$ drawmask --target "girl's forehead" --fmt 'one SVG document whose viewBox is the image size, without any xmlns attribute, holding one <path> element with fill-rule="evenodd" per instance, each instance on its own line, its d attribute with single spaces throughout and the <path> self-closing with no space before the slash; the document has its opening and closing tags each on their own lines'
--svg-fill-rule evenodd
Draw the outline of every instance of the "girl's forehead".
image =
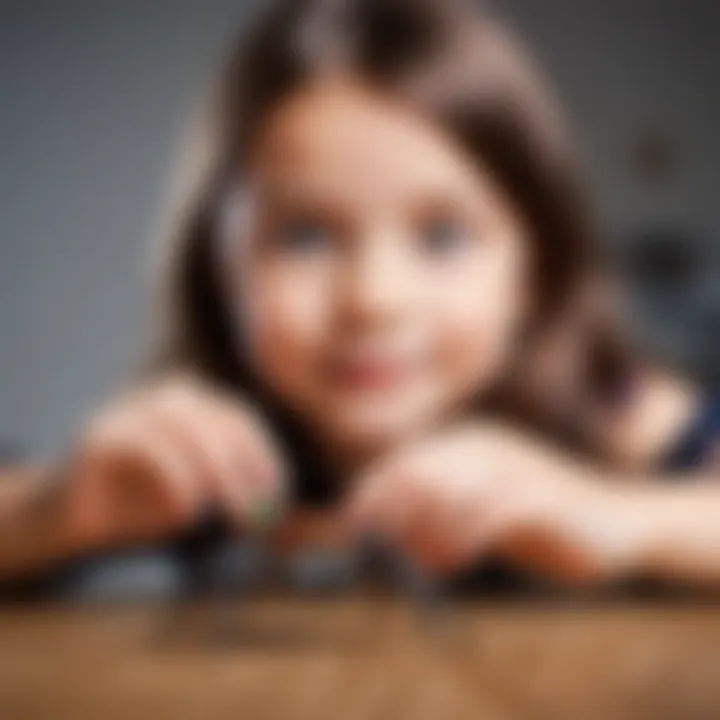
<svg viewBox="0 0 720 720">
<path fill-rule="evenodd" d="M 491 179 L 444 131 L 425 118 L 390 98 L 348 81 L 333 80 L 306 87 L 277 106 L 269 118 L 259 142 L 251 171 L 274 187 L 301 184 L 310 190 L 327 184 L 338 191 L 342 185 L 369 183 L 386 190 L 435 187 L 440 190 L 471 193 L 490 183 Z"/>
</svg>

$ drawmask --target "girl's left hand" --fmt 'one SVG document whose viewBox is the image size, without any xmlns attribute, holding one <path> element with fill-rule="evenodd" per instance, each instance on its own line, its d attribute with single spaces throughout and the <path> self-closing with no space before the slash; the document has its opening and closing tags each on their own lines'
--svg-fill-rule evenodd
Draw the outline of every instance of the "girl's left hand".
<svg viewBox="0 0 720 720">
<path fill-rule="evenodd" d="M 376 532 L 395 542 L 428 567 L 439 572 L 452 572 L 473 564 L 490 552 L 556 579 L 577 584 L 613 578 L 629 568 L 638 550 L 641 510 L 624 489 L 603 482 L 599 472 L 560 455 L 525 436 L 502 427 L 474 425 L 457 430 L 405 449 L 380 464 L 358 483 L 346 507 L 348 521 L 357 532 Z"/>
</svg>

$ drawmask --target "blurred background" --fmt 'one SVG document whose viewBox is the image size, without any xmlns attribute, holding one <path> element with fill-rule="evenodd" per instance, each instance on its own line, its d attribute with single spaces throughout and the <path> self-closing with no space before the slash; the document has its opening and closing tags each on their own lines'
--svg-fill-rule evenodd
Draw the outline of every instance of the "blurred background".
<svg viewBox="0 0 720 720">
<path fill-rule="evenodd" d="M 147 319 L 150 245 L 160 214 L 179 132 L 235 28 L 264 3 L 259 0 L 0 0 L 0 460 L 18 454 L 49 454 L 62 448 L 88 412 L 121 382 L 138 353 Z M 575 127 L 618 276 L 633 291 L 629 323 L 638 345 L 709 384 L 720 380 L 720 114 L 720 2 L 710 0 L 497 0 L 488 3 L 523 34 L 553 81 Z"/>
</svg>

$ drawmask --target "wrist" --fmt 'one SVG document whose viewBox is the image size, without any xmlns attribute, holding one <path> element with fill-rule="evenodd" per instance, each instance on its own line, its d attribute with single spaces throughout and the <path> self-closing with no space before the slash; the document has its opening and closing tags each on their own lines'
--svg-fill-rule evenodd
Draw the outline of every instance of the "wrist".
<svg viewBox="0 0 720 720">
<path fill-rule="evenodd" d="M 57 469 L 52 467 L 34 468 L 26 477 L 16 479 L 11 501 L 6 503 L 0 525 L 0 574 L 7 579 L 32 573 L 49 563 L 75 553 L 69 526 L 65 521 L 59 486 L 56 480 Z"/>
<path fill-rule="evenodd" d="M 39 485 L 28 509 L 29 519 L 29 526 L 34 532 L 37 539 L 38 552 L 44 555 L 60 558 L 77 552 L 82 544 L 71 519 L 70 506 L 64 468 L 57 465 L 48 469 L 40 479 Z"/>
<path fill-rule="evenodd" d="M 41 478 L 28 510 L 29 521 L 28 526 L 36 539 L 37 554 L 41 557 L 53 558 L 59 560 L 88 552 L 102 545 L 103 540 L 94 524 L 87 521 L 80 511 L 74 495 L 71 464 L 60 462 L 47 469 Z"/>
<path fill-rule="evenodd" d="M 641 488 L 618 487 L 610 490 L 613 499 L 610 509 L 610 522 L 617 538 L 611 549 L 611 559 L 612 573 L 615 580 L 646 574 L 654 569 L 654 559 L 658 551 L 660 530 L 661 523 L 657 511 L 649 501 L 648 493 Z"/>
</svg>

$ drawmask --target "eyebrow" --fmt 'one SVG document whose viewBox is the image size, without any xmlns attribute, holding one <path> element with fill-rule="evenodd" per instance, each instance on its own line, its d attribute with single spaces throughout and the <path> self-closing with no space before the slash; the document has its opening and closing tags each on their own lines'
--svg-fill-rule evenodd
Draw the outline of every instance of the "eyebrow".
<svg viewBox="0 0 720 720">
<path fill-rule="evenodd" d="M 352 203 L 352 199 L 341 196 L 331 184 L 292 182 L 282 181 L 261 186 L 257 192 L 264 198 L 264 209 L 270 211 L 295 208 L 301 210 L 309 207 L 316 211 L 333 215 Z M 417 215 L 423 212 L 450 210 L 476 211 L 478 206 L 477 198 L 466 190 L 460 190 L 429 184 L 425 187 L 416 188 L 402 197 L 400 202 L 409 213 Z"/>
</svg>

